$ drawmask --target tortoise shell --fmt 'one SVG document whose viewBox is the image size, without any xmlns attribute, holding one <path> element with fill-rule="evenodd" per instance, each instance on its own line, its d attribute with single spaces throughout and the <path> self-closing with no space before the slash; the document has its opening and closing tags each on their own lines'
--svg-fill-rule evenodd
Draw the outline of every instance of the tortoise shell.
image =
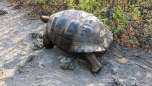
<svg viewBox="0 0 152 86">
<path fill-rule="evenodd" d="M 70 9 L 72 10 L 65 10 L 54 14 L 49 17 L 46 28 L 46 34 L 48 37 L 52 42 L 52 43 L 61 49 L 67 52 L 84 53 L 98 52 L 102 52 L 106 50 L 109 46 L 110 44 L 113 40 L 113 35 L 103 24 L 96 16 L 90 13 L 83 11 L 78 10 L 74 10 Z"/>
</svg>

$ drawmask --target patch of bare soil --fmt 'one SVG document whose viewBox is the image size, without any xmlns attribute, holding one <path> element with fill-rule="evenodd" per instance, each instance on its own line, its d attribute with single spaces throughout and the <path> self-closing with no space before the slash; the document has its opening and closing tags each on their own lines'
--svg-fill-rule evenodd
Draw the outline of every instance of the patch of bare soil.
<svg viewBox="0 0 152 86">
<path fill-rule="evenodd" d="M 67 54 L 57 48 L 51 49 L 47 49 L 43 48 L 42 39 L 42 35 L 45 28 L 45 24 L 38 19 L 31 16 L 30 12 L 26 9 L 22 8 L 16 9 L 15 6 L 1 0 L 0 3 L 0 10 L 6 10 L 7 14 L 0 15 L 0 86 L 152 86 L 152 51 L 150 50 L 145 52 L 144 50 L 136 49 L 126 48 L 120 45 L 111 44 L 110 48 L 106 52 L 102 54 L 97 52 L 97 58 L 102 64 L 102 69 L 95 77 L 90 71 L 90 66 L 86 60 L 80 58 L 83 58 L 83 55 L 73 55 Z M 69 59 L 66 57 L 70 57 Z"/>
</svg>

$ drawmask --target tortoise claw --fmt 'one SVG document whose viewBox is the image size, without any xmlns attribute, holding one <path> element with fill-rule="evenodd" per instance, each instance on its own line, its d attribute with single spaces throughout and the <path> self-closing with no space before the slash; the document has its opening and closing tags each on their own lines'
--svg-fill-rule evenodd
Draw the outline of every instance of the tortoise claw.
<svg viewBox="0 0 152 86">
<path fill-rule="evenodd" d="M 85 53 L 85 56 L 90 63 L 91 65 L 91 71 L 94 75 L 98 73 L 100 71 L 102 67 L 100 63 L 96 58 L 95 54 L 93 53 Z"/>
<path fill-rule="evenodd" d="M 96 76 L 97 73 L 102 69 L 101 64 L 98 64 L 98 67 L 97 65 L 91 68 L 91 72 Z"/>
</svg>

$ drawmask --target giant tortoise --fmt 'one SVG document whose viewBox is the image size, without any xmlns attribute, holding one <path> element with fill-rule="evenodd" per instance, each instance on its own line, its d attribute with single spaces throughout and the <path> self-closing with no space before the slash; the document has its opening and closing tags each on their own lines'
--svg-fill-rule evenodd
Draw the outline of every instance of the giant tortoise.
<svg viewBox="0 0 152 86">
<path fill-rule="evenodd" d="M 53 48 L 54 46 L 54 45 L 61 49 L 62 50 L 69 53 L 84 53 L 84 55 L 91 65 L 91 70 L 94 74 L 98 72 L 101 68 L 101 64 L 100 63 L 96 58 L 95 53 L 98 52 L 103 52 L 108 48 L 110 44 L 113 40 L 113 36 L 112 32 L 108 30 L 98 18 L 94 15 L 90 13 L 84 11 L 78 10 L 68 9 L 70 10 L 66 10 L 58 12 L 50 16 L 40 16 L 40 18 L 43 22 L 47 23 L 45 33 L 44 31 L 43 39 L 43 43 L 46 48 Z"/>
</svg>

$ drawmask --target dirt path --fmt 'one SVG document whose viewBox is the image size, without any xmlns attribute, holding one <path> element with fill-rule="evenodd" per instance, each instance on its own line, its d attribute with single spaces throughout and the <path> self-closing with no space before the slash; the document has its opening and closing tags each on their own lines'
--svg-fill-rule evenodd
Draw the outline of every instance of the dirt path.
<svg viewBox="0 0 152 86">
<path fill-rule="evenodd" d="M 88 64 L 85 60 L 77 58 L 73 60 L 74 70 L 63 70 L 60 66 L 58 57 L 65 57 L 63 56 L 72 57 L 82 57 L 82 55 L 78 56 L 74 55 L 69 55 L 63 52 L 58 48 L 46 50 L 41 45 L 37 46 L 36 40 L 40 39 L 39 35 L 33 33 L 43 33 L 44 27 L 45 29 L 45 24 L 39 20 L 36 19 L 31 16 L 27 9 L 19 8 L 21 9 L 15 9 L 15 6 L 10 4 L 4 0 L 0 0 L 0 10 L 6 10 L 8 13 L 0 16 L 0 86 L 152 86 L 152 50 L 146 53 L 142 50 L 132 49 L 126 48 L 112 44 L 108 51 L 103 54 L 97 54 L 98 60 L 102 63 L 103 67 L 102 71 L 101 71 L 95 76 L 89 72 L 89 68 L 90 68 Z"/>
</svg>

